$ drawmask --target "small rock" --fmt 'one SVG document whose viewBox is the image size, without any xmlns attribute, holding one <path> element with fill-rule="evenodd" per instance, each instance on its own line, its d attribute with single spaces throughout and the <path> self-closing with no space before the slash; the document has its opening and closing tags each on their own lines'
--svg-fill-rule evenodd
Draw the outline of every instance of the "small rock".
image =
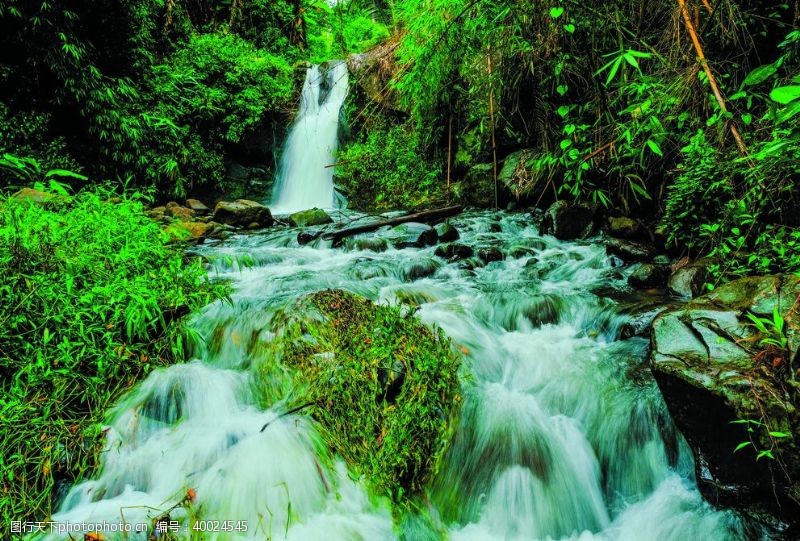
<svg viewBox="0 0 800 541">
<path fill-rule="evenodd" d="M 656 254 L 655 248 L 651 245 L 643 243 L 613 238 L 608 238 L 606 242 L 606 250 L 609 255 L 613 255 L 618 257 L 627 263 L 635 262 L 650 261 Z"/>
<path fill-rule="evenodd" d="M 665 266 L 648 263 L 644 263 L 638 265 L 628 277 L 628 284 L 633 287 L 645 289 L 656 288 L 665 288 L 669 274 L 669 268 Z"/>
<path fill-rule="evenodd" d="M 194 211 L 188 208 L 177 205 L 166 207 L 166 214 L 178 220 L 186 222 L 190 221 L 195 215 Z"/>
<path fill-rule="evenodd" d="M 165 228 L 165 232 L 169 235 L 171 241 L 198 241 L 207 237 L 214 231 L 214 225 L 209 223 L 176 221 L 172 223 Z"/>
<path fill-rule="evenodd" d="M 211 212 L 209 208 L 199 200 L 190 198 L 186 200 L 186 207 L 192 210 L 198 215 L 206 215 Z"/>
<path fill-rule="evenodd" d="M 410 222 L 398 225 L 388 231 L 387 236 L 392 244 L 397 248 L 420 247 L 431 246 L 437 243 L 438 237 L 436 230 L 428 225 L 423 223 Z"/>
<path fill-rule="evenodd" d="M 597 207 L 593 205 L 577 204 L 570 205 L 565 201 L 561 200 L 555 202 L 547 209 L 541 226 L 543 234 L 551 234 L 561 240 L 585 239 L 596 232 L 596 225 Z"/>
<path fill-rule="evenodd" d="M 433 226 L 437 233 L 439 242 L 450 242 L 458 240 L 460 237 L 458 230 L 447 222 L 443 222 Z"/>
<path fill-rule="evenodd" d="M 500 261 L 504 259 L 503 253 L 498 248 L 492 247 L 479 248 L 477 254 L 478 256 L 483 262 L 488 263 L 496 261 Z"/>
<path fill-rule="evenodd" d="M 323 210 L 315 207 L 315 208 L 310 209 L 293 213 L 289 217 L 290 224 L 297 227 L 307 227 L 327 224 L 333 222 L 332 218 Z"/>
<path fill-rule="evenodd" d="M 308 229 L 299 232 L 297 236 L 297 240 L 298 244 L 302 245 L 306 245 L 320 237 L 323 234 L 323 230 Z"/>
<path fill-rule="evenodd" d="M 667 284 L 670 293 L 677 296 L 687 298 L 693 298 L 703 293 L 705 284 L 710 278 L 707 265 L 700 263 L 696 263 L 687 265 L 676 270 L 669 276 Z"/>
<path fill-rule="evenodd" d="M 165 206 L 157 206 L 145 212 L 151 218 L 155 220 L 159 219 L 165 216 L 166 208 Z"/>
<path fill-rule="evenodd" d="M 272 225 L 273 221 L 271 214 L 268 208 L 261 204 L 253 201 L 241 199 L 232 202 L 221 201 L 215 206 L 214 213 L 214 220 L 221 223 L 234 226 L 248 226 L 253 223 L 267 227 Z"/>
<path fill-rule="evenodd" d="M 640 229 L 639 224 L 634 220 L 625 216 L 621 217 L 609 217 L 608 222 L 608 234 L 614 237 L 626 239 L 630 239 L 635 237 L 639 233 Z"/>
<path fill-rule="evenodd" d="M 440 257 L 451 262 L 469 258 L 473 256 L 473 250 L 471 247 L 458 243 L 452 242 L 454 243 L 447 243 L 439 245 L 434 252 L 436 256 Z"/>
</svg>

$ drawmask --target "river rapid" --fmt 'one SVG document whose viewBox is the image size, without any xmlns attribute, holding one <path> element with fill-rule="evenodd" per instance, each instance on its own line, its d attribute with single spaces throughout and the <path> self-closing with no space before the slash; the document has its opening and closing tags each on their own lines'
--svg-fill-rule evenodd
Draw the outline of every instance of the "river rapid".
<svg viewBox="0 0 800 541">
<path fill-rule="evenodd" d="M 71 523 L 104 521 L 148 525 L 168 511 L 178 539 L 395 540 L 451 539 L 455 541 L 610 540 L 623 541 L 722 540 L 747 538 L 745 522 L 732 512 L 714 509 L 703 501 L 695 484 L 691 452 L 672 422 L 646 364 L 647 338 L 618 339 L 626 320 L 626 271 L 615 266 L 599 239 L 565 243 L 539 233 L 529 214 L 469 212 L 451 220 L 466 246 L 498 248 L 506 258 L 486 264 L 473 260 L 448 262 L 434 255 L 434 247 L 370 250 L 372 235 L 347 240 L 343 247 L 297 244 L 297 229 L 278 227 L 260 232 L 236 235 L 222 242 L 194 249 L 209 260 L 212 273 L 233 283 L 232 303 L 218 301 L 194 316 L 191 325 L 198 337 L 193 360 L 154 371 L 110 412 L 102 468 L 95 478 L 72 487 L 52 520 Z M 324 444 L 312 419 L 301 411 L 287 415 L 283 398 L 264 408 L 256 396 L 265 375 L 254 369 L 252 342 L 271 339 L 275 316 L 302 295 L 330 288 L 343 288 L 380 303 L 412 303 L 423 322 L 441 327 L 464 354 L 460 424 L 416 514 L 393 513 L 387 500 L 371 494 L 341 461 L 323 462 Z M 204 532 L 190 531 L 195 518 L 201 519 Z M 178 507 L 191 488 L 192 505 Z M 147 539 L 147 534 L 132 533 L 126 539 Z M 106 533 L 106 539 L 126 538 L 121 534 Z"/>
</svg>

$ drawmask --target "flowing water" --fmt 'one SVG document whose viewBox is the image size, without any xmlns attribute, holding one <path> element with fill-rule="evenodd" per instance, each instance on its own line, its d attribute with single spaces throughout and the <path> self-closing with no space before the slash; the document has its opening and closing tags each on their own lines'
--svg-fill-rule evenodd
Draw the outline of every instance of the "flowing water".
<svg viewBox="0 0 800 541">
<path fill-rule="evenodd" d="M 324 69 L 317 64 L 308 69 L 301 95 L 300 105 L 297 118 L 289 133 L 280 162 L 270 208 L 276 213 L 287 213 L 313 208 L 333 208 L 335 204 L 335 194 L 333 182 L 333 157 L 338 145 L 338 135 L 340 111 L 348 92 L 348 70 L 345 62 L 330 62 Z"/>
<path fill-rule="evenodd" d="M 188 538 L 186 510 L 176 506 L 191 487 L 196 493 L 193 507 L 211 530 L 246 525 L 248 531 L 208 533 L 210 539 L 268 539 L 346 541 L 451 539 L 455 541 L 607 540 L 612 541 L 728 540 L 744 538 L 742 521 L 732 512 L 714 510 L 703 502 L 694 483 L 691 452 L 673 425 L 645 363 L 648 344 L 644 338 L 617 339 L 627 317 L 611 293 L 625 288 L 625 273 L 613 267 L 599 241 L 565 243 L 540 234 L 528 215 L 477 211 L 452 219 L 466 245 L 499 247 L 508 257 L 484 266 L 444 262 L 430 248 L 363 250 L 360 239 L 351 239 L 341 248 L 297 245 L 295 229 L 278 229 L 233 237 L 220 244 L 198 248 L 219 275 L 234 282 L 233 303 L 216 302 L 195 316 L 193 326 L 204 340 L 193 361 L 154 371 L 111 412 L 102 469 L 95 479 L 76 485 L 66 497 L 53 521 L 146 523 L 170 508 L 170 519 L 183 521 L 179 538 Z M 281 416 L 287 406 L 280 400 L 266 408 L 258 406 L 254 382 L 271 376 L 255 370 L 253 342 L 270 340 L 274 316 L 301 295 L 328 288 L 344 288 L 380 303 L 415 302 L 421 320 L 442 327 L 464 354 L 461 422 L 435 479 L 428 486 L 424 513 L 393 520 L 388 502 L 369 493 L 340 460 L 324 460 L 325 446 L 312 419 L 300 412 Z"/>
</svg>

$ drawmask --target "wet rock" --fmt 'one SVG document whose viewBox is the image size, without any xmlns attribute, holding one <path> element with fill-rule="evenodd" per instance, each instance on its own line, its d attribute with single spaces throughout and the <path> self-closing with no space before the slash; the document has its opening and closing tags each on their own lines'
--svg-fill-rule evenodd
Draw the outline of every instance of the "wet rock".
<svg viewBox="0 0 800 541">
<path fill-rule="evenodd" d="M 656 255 L 656 249 L 651 245 L 644 243 L 614 238 L 608 238 L 606 242 L 606 250 L 609 255 L 613 255 L 618 257 L 626 263 L 649 261 L 653 259 Z"/>
<path fill-rule="evenodd" d="M 458 243 L 447 243 L 436 246 L 435 255 L 451 262 L 454 261 L 465 259 L 473 256 L 473 250 L 471 247 Z"/>
<path fill-rule="evenodd" d="M 433 226 L 437 233 L 439 242 L 450 242 L 458 240 L 460 237 L 458 230 L 453 226 L 447 222 L 442 223 Z"/>
<path fill-rule="evenodd" d="M 166 206 L 157 206 L 145 212 L 151 219 L 158 220 L 164 217 L 166 213 Z"/>
<path fill-rule="evenodd" d="M 310 209 L 293 213 L 289 217 L 289 221 L 291 225 L 299 227 L 305 227 L 322 225 L 332 223 L 332 219 L 324 210 L 316 208 Z"/>
<path fill-rule="evenodd" d="M 167 206 L 166 209 L 165 214 L 170 216 L 178 220 L 186 222 L 192 220 L 195 215 L 195 212 L 189 208 L 183 207 L 177 204 L 173 204 L 175 205 Z"/>
<path fill-rule="evenodd" d="M 644 263 L 638 265 L 628 277 L 628 284 L 633 287 L 646 289 L 651 288 L 665 288 L 670 269 L 667 266 L 648 263 Z"/>
<path fill-rule="evenodd" d="M 479 259 L 486 263 L 498 261 L 502 261 L 504 258 L 502 251 L 500 249 L 493 247 L 484 247 L 478 249 L 477 254 Z"/>
<path fill-rule="evenodd" d="M 398 248 L 419 247 L 431 246 L 437 243 L 438 237 L 436 230 L 430 226 L 424 223 L 408 222 L 408 223 L 397 225 L 387 232 L 387 237 L 394 246 Z"/>
<path fill-rule="evenodd" d="M 350 251 L 367 250 L 375 252 L 385 252 L 389 247 L 389 241 L 385 238 L 368 234 L 364 235 L 360 235 L 344 239 L 343 244 L 344 249 Z"/>
<path fill-rule="evenodd" d="M 272 225 L 273 221 L 271 214 L 268 208 L 261 204 L 253 201 L 242 199 L 238 199 L 232 202 L 222 201 L 215 206 L 214 213 L 214 220 L 220 223 L 235 226 L 247 226 L 252 223 L 267 227 Z"/>
<path fill-rule="evenodd" d="M 597 215 L 597 207 L 593 205 L 577 204 L 569 204 L 562 200 L 552 204 L 545 213 L 541 228 L 543 234 L 550 234 L 561 240 L 585 239 L 594 234 L 597 229 L 596 219 Z"/>
<path fill-rule="evenodd" d="M 658 307 L 634 315 L 620 328 L 620 339 L 624 340 L 636 336 L 645 336 L 649 334 L 653 320 L 662 312 L 668 308 L 665 307 Z"/>
<path fill-rule="evenodd" d="M 509 251 L 509 257 L 514 259 L 531 256 L 535 254 L 535 250 L 533 248 L 526 246 L 521 246 L 517 245 L 510 248 Z"/>
<path fill-rule="evenodd" d="M 300 231 L 297 236 L 297 240 L 298 244 L 302 245 L 306 245 L 320 237 L 323 233 L 323 230 L 308 229 Z"/>
<path fill-rule="evenodd" d="M 403 272 L 405 279 L 409 281 L 413 281 L 433 275 L 439 267 L 441 263 L 431 258 L 428 259 L 413 261 L 404 266 Z"/>
<path fill-rule="evenodd" d="M 193 211 L 196 215 L 204 216 L 210 214 L 211 210 L 204 204 L 200 200 L 190 198 L 186 200 L 185 206 Z"/>
<path fill-rule="evenodd" d="M 194 221 L 189 222 L 181 221 L 176 221 L 166 226 L 164 230 L 168 234 L 171 241 L 179 241 L 196 242 L 209 236 L 214 230 L 214 224 Z"/>
<path fill-rule="evenodd" d="M 609 217 L 608 222 L 608 234 L 613 237 L 625 239 L 631 239 L 636 237 L 640 232 L 640 227 L 637 221 L 624 216 L 622 217 Z"/>
<path fill-rule="evenodd" d="M 692 298 L 702 294 L 705 290 L 705 283 L 709 281 L 710 277 L 707 261 L 703 260 L 678 268 L 669 276 L 668 283 L 668 288 L 671 293 L 677 296 L 687 298 Z"/>
<path fill-rule="evenodd" d="M 799 341 L 794 329 L 787 330 L 789 341 L 786 349 L 765 350 L 759 334 L 746 316 L 748 312 L 771 319 L 773 309 L 786 316 L 800 297 L 800 278 L 785 276 L 768 276 L 741 279 L 727 284 L 680 307 L 668 310 L 656 317 L 651 330 L 651 357 L 652 370 L 674 420 L 688 441 L 695 455 L 699 485 L 705 497 L 713 503 L 741 507 L 759 506 L 796 525 L 800 516 L 800 504 L 792 498 L 793 480 L 800 478 L 800 451 L 794 439 L 772 439 L 761 426 L 734 422 L 738 420 L 755 420 L 769 423 L 769 430 L 796 435 L 800 429 L 797 393 L 786 375 L 793 358 L 796 363 Z M 776 458 L 756 460 L 757 450 L 771 449 Z M 735 449 L 741 442 L 753 441 L 735 454 Z"/>
</svg>

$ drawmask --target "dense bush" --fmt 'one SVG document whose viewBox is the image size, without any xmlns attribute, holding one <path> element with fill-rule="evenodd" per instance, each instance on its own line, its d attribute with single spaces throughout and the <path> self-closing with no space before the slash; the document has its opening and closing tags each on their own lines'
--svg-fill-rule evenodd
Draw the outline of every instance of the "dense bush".
<svg viewBox="0 0 800 541">
<path fill-rule="evenodd" d="M 183 358 L 186 340 L 180 317 L 224 293 L 223 286 L 210 284 L 200 263 L 185 263 L 180 249 L 166 244 L 165 236 L 158 225 L 145 216 L 139 194 L 118 194 L 100 188 L 69 197 L 60 184 L 51 185 L 61 194 L 51 193 L 44 204 L 4 196 L 0 202 L 0 396 L 0 468 L 3 472 L 0 506 L 1 521 L 43 519 L 52 508 L 58 487 L 90 474 L 102 444 L 99 424 L 107 407 L 126 389 L 154 367 Z"/>
<path fill-rule="evenodd" d="M 385 125 L 362 132 L 360 141 L 350 144 L 338 154 L 337 181 L 345 192 L 351 205 L 360 208 L 380 209 L 395 208 L 411 208 L 429 206 L 441 200 L 443 191 L 442 166 L 425 159 L 425 150 L 418 140 L 418 135 L 407 125 Z"/>
</svg>

